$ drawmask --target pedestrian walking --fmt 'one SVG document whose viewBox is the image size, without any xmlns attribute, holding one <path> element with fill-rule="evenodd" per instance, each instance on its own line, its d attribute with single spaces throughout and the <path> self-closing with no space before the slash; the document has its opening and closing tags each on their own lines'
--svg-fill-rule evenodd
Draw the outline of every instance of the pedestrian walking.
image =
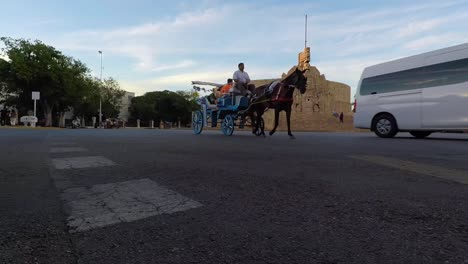
<svg viewBox="0 0 468 264">
<path fill-rule="evenodd" d="M 341 112 L 339 117 L 340 121 L 340 123 L 344 123 L 344 116 L 343 112 Z"/>
<path fill-rule="evenodd" d="M 94 125 L 94 128 L 98 128 L 99 125 L 100 127 L 99 120 L 99 112 L 98 112 L 95 117 L 94 117 L 96 121 Z"/>
</svg>

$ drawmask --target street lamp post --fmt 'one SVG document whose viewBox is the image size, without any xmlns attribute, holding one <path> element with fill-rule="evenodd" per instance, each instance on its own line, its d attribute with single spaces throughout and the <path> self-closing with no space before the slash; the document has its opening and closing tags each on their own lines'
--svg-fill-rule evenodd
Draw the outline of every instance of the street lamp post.
<svg viewBox="0 0 468 264">
<path fill-rule="evenodd" d="M 103 126 L 102 125 L 102 96 L 101 89 L 99 89 L 100 100 L 99 103 L 99 127 Z M 102 51 L 98 51 L 100 55 L 101 66 L 100 67 L 100 83 L 102 86 Z"/>
</svg>

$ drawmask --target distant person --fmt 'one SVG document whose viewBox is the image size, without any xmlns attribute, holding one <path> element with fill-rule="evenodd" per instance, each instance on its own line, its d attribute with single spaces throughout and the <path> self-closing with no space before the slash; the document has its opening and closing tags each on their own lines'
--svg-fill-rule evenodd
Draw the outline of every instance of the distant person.
<svg viewBox="0 0 468 264">
<path fill-rule="evenodd" d="M 340 119 L 340 123 L 343 123 L 344 121 L 344 116 L 343 112 L 341 112 L 339 118 Z"/>
<path fill-rule="evenodd" d="M 244 63 L 239 63 L 238 65 L 238 69 L 233 75 L 233 79 L 235 82 L 234 88 L 242 95 L 250 94 L 255 88 L 254 84 L 250 84 L 250 78 L 247 72 L 244 71 Z"/>
<path fill-rule="evenodd" d="M 10 115 L 10 120 L 11 126 L 16 126 L 17 120 L 17 114 L 15 109 L 12 109 Z"/>
<path fill-rule="evenodd" d="M 94 127 L 97 128 L 98 128 L 99 124 L 100 126 L 99 121 L 99 112 L 98 112 L 95 117 L 96 119 L 96 121 Z"/>
<path fill-rule="evenodd" d="M 0 122 L 2 126 L 6 126 L 7 125 L 7 121 L 8 113 L 5 105 L 2 110 L 0 112 Z"/>
<path fill-rule="evenodd" d="M 105 128 L 107 124 L 107 118 L 103 113 L 102 116 L 102 127 L 104 127 Z"/>
</svg>

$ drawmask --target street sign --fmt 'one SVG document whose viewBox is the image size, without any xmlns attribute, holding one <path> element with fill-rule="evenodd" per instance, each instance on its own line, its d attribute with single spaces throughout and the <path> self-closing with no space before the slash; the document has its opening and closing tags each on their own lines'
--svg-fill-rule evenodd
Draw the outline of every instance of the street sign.
<svg viewBox="0 0 468 264">
<path fill-rule="evenodd" d="M 40 100 L 40 92 L 32 92 L 32 100 Z"/>
<path fill-rule="evenodd" d="M 34 100 L 34 116 L 36 116 L 36 101 L 39 100 L 40 100 L 40 92 L 37 92 L 33 91 L 32 94 L 32 100 Z"/>
</svg>

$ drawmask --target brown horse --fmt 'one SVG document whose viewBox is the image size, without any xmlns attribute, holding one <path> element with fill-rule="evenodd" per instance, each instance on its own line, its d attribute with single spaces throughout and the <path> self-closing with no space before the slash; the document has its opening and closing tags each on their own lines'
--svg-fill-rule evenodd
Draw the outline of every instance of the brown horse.
<svg viewBox="0 0 468 264">
<path fill-rule="evenodd" d="M 253 95 L 253 99 L 249 108 L 249 111 L 252 117 L 254 116 L 254 124 L 253 133 L 257 135 L 261 135 L 265 136 L 264 129 L 262 122 L 262 117 L 266 110 L 270 108 L 275 109 L 275 124 L 273 130 L 269 133 L 271 137 L 275 132 L 278 126 L 279 118 L 279 114 L 282 110 L 286 112 L 288 131 L 289 138 L 294 138 L 291 132 L 291 127 L 290 120 L 293 101 L 293 94 L 295 89 L 297 89 L 303 94 L 305 93 L 307 86 L 307 79 L 304 75 L 306 70 L 302 71 L 295 66 L 284 79 L 280 81 L 273 82 L 269 84 L 257 87 L 254 91 Z"/>
</svg>

